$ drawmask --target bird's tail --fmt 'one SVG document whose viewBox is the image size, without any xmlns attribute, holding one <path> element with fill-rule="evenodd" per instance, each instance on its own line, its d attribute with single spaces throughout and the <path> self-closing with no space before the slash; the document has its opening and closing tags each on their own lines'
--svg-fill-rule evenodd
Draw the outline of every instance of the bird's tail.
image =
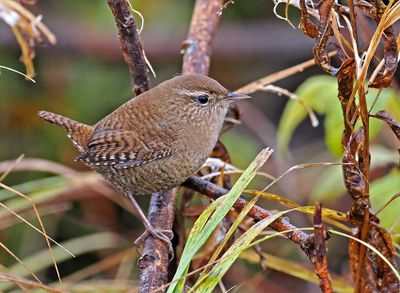
<svg viewBox="0 0 400 293">
<path fill-rule="evenodd" d="M 93 127 L 73 120 L 63 116 L 53 113 L 46 111 L 39 111 L 38 114 L 39 117 L 48 122 L 62 127 L 66 129 L 68 137 L 70 138 L 73 143 L 77 146 L 80 151 L 86 150 L 89 139 L 92 137 L 93 131 Z"/>
</svg>

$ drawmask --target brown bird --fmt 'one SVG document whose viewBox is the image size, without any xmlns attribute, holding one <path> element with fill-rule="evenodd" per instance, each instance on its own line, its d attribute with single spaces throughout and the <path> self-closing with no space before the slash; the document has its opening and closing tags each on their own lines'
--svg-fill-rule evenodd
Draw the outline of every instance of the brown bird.
<svg viewBox="0 0 400 293">
<path fill-rule="evenodd" d="M 128 101 L 94 125 L 90 126 L 47 111 L 40 111 L 37 115 L 49 122 L 65 128 L 68 136 L 80 151 L 80 155 L 75 159 L 84 163 L 99 173 L 112 184 L 115 188 L 128 197 L 138 212 L 147 231 L 136 241 L 145 239 L 148 233 L 169 243 L 172 238 L 172 231 L 155 229 L 150 224 L 132 195 L 147 194 L 168 190 L 183 183 L 186 179 L 201 167 L 208 157 L 216 143 L 228 109 L 229 104 L 232 100 L 250 97 L 246 95 L 231 93 L 215 80 L 203 75 L 190 74 L 178 76 L 166 81 Z"/>
</svg>

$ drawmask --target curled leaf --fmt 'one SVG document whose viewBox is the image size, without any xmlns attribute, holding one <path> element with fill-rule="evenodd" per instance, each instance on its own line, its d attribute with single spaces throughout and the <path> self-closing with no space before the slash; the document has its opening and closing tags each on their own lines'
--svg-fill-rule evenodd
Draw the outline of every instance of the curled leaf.
<svg viewBox="0 0 400 293">
<path fill-rule="evenodd" d="M 385 30 L 383 36 L 382 34 L 382 39 L 384 47 L 384 61 L 385 59 L 384 68 L 385 68 L 384 73 L 373 81 L 370 85 L 370 87 L 378 88 L 382 88 L 389 87 L 392 82 L 392 78 L 397 68 L 398 59 L 398 52 L 396 38 L 394 30 L 392 25 Z"/>
<path fill-rule="evenodd" d="M 301 28 L 305 35 L 315 39 L 318 35 L 318 29 L 314 23 L 310 20 L 309 15 L 305 1 L 306 0 L 300 0 L 301 15 L 299 27 Z"/>
<path fill-rule="evenodd" d="M 316 43 L 313 48 L 314 58 L 316 63 L 324 70 L 332 75 L 336 75 L 339 69 L 334 67 L 330 63 L 330 58 L 328 54 L 327 48 L 329 37 L 332 33 L 332 30 L 330 22 L 330 17 L 334 1 L 332 0 L 328 0 L 324 1 L 321 1 L 318 8 L 319 13 L 320 17 L 320 22 L 318 28 L 318 34 L 316 40 L 315 38 Z"/>
<path fill-rule="evenodd" d="M 345 145 L 349 140 L 354 127 L 354 121 L 356 120 L 351 118 L 356 114 L 357 108 L 353 99 L 350 106 L 349 116 L 346 116 L 346 111 L 352 92 L 354 83 L 355 75 L 355 63 L 354 59 L 350 58 L 344 61 L 339 71 L 338 78 L 338 97 L 341 104 L 342 109 L 344 118 L 344 131 L 342 139 L 342 144 L 345 149 Z"/>
<path fill-rule="evenodd" d="M 382 88 L 389 87 L 392 82 L 392 78 L 397 68 L 398 58 L 398 51 L 395 32 L 390 22 L 389 14 L 397 9 L 394 5 L 393 9 L 386 15 L 385 14 L 386 6 L 383 1 L 377 1 L 375 0 L 362 6 L 363 8 L 363 12 L 369 17 L 373 19 L 379 26 L 380 22 L 384 21 L 385 25 L 385 30 L 383 31 L 382 38 L 384 53 L 384 71 L 376 78 L 371 82 L 369 86 L 375 88 Z M 385 15 L 385 17 L 383 20 L 382 17 Z"/>
<path fill-rule="evenodd" d="M 368 249 L 366 253 L 367 256 L 363 264 L 362 287 L 364 292 L 399 292 L 400 288 L 399 280 L 388 264 L 382 258 L 377 256 L 372 250 Z M 379 251 L 393 267 L 397 269 L 394 252 L 394 248 L 390 234 L 385 229 L 381 228 L 374 222 L 370 222 L 370 227 L 367 242 L 379 250 Z M 349 245 L 350 267 L 354 277 L 358 271 L 358 260 L 361 244 L 355 240 L 351 240 Z"/>
<path fill-rule="evenodd" d="M 374 115 L 370 115 L 387 123 L 390 128 L 391 128 L 393 132 L 396 136 L 399 141 L 400 141 L 400 123 L 399 123 L 390 116 L 386 111 L 383 110 L 379 111 Z"/>
<path fill-rule="evenodd" d="M 362 127 L 352 134 L 346 147 L 342 162 L 343 162 L 343 175 L 346 188 L 353 200 L 353 205 L 350 214 L 350 219 L 353 223 L 358 222 L 362 222 L 365 211 L 369 206 L 368 183 L 362 171 L 362 161 L 356 159 L 356 156 L 363 153 L 363 151 L 365 140 L 365 132 L 363 127 Z"/>
</svg>

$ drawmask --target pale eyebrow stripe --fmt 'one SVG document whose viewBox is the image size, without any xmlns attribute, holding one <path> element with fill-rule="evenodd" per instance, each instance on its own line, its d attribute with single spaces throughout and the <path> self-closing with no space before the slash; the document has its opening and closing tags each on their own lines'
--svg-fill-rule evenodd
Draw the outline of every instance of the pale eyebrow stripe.
<svg viewBox="0 0 400 293">
<path fill-rule="evenodd" d="M 178 94 L 185 95 L 193 97 L 196 97 L 200 95 L 210 95 L 206 92 L 202 91 L 190 91 L 183 89 L 178 89 L 177 92 Z"/>
</svg>

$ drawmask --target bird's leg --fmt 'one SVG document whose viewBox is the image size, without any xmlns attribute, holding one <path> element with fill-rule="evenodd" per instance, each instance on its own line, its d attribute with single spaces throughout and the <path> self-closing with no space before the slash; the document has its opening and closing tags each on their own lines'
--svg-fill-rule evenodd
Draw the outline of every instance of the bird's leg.
<svg viewBox="0 0 400 293">
<path fill-rule="evenodd" d="M 174 253 L 173 247 L 171 241 L 174 235 L 173 236 L 173 231 L 164 229 L 160 229 L 153 227 L 144 214 L 142 210 L 136 201 L 132 194 L 128 193 L 128 197 L 130 201 L 139 215 L 141 220 L 144 225 L 146 229 L 146 231 L 135 241 L 135 245 L 141 245 L 146 239 L 149 235 L 151 235 L 163 241 L 168 245 L 168 249 L 170 254 L 173 255 Z"/>
</svg>

